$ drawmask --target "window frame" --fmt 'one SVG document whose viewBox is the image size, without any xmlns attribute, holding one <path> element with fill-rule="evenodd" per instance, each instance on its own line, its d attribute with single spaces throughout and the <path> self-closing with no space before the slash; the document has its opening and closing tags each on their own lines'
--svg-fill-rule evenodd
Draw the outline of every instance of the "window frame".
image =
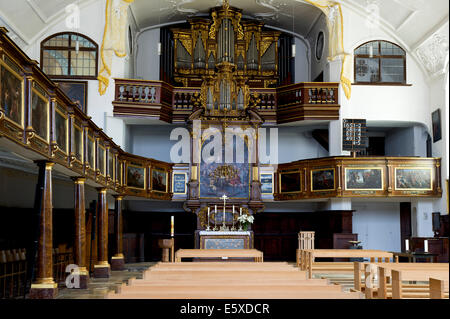
<svg viewBox="0 0 450 319">
<path fill-rule="evenodd" d="M 402 47 L 395 43 L 390 41 L 382 40 L 372 40 L 364 43 L 356 47 L 353 51 L 354 81 L 353 85 L 377 85 L 384 86 L 382 85 L 389 86 L 410 86 L 410 84 L 407 84 L 407 73 L 406 66 L 407 52 Z M 374 82 L 357 82 L 356 78 L 357 68 L 357 63 L 356 65 L 357 58 L 366 58 L 364 59 L 372 58 L 368 55 L 356 54 L 356 50 L 372 42 L 378 42 L 378 55 L 373 55 L 374 60 L 377 57 L 378 61 L 379 79 L 381 80 L 381 72 L 382 68 L 381 67 L 382 59 L 403 59 L 403 70 L 404 82 L 384 82 L 380 81 Z M 403 51 L 405 55 L 381 55 L 381 42 L 389 43 L 397 47 Z"/>
<path fill-rule="evenodd" d="M 68 64 L 68 74 L 70 74 L 71 70 L 71 52 L 75 51 L 75 46 L 71 47 L 72 36 L 78 36 L 84 38 L 90 42 L 96 48 L 86 48 L 80 47 L 79 50 L 82 51 L 95 52 L 96 56 L 95 63 L 95 75 L 91 76 L 83 75 L 84 76 L 73 75 L 58 75 L 46 74 L 49 78 L 56 79 L 78 79 L 93 80 L 97 80 L 98 76 L 99 52 L 99 47 L 97 43 L 89 37 L 83 34 L 75 32 L 60 32 L 53 34 L 41 41 L 40 48 L 40 53 L 41 69 L 43 69 L 44 71 L 45 65 L 43 64 L 44 60 L 44 51 L 49 50 L 56 50 L 65 51 L 69 53 L 67 58 Z M 57 46 L 47 46 L 43 44 L 55 37 L 62 35 L 69 35 L 69 45 L 61 47 Z"/>
</svg>

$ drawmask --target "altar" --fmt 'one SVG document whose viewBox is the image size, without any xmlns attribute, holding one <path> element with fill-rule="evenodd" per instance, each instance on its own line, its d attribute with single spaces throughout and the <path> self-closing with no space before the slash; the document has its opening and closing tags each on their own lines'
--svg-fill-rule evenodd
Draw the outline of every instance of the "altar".
<svg viewBox="0 0 450 319">
<path fill-rule="evenodd" d="M 253 231 L 212 231 L 200 230 L 196 232 L 196 248 L 203 249 L 253 249 L 254 243 Z"/>
</svg>

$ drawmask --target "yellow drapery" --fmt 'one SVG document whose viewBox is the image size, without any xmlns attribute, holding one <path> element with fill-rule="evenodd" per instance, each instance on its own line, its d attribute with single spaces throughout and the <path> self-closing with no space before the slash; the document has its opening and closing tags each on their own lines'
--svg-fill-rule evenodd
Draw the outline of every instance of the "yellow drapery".
<svg viewBox="0 0 450 319">
<path fill-rule="evenodd" d="M 103 38 L 100 53 L 100 69 L 98 77 L 99 85 L 99 91 L 100 95 L 106 94 L 105 93 L 109 84 L 109 78 L 111 74 L 111 68 L 113 53 L 118 57 L 122 57 L 126 56 L 126 34 L 127 12 L 128 6 L 135 0 L 117 0 L 114 6 L 113 0 L 106 0 L 105 19 L 105 25 Z"/>
<path fill-rule="evenodd" d="M 340 57 L 342 61 L 342 66 L 340 78 L 341 84 L 347 99 L 350 99 L 351 95 L 351 80 L 350 82 L 352 67 L 352 56 L 344 51 L 343 37 L 344 33 L 343 28 L 343 18 L 341 4 L 334 1 L 328 0 L 304 0 L 318 8 L 327 16 L 327 24 L 329 32 L 329 53 L 328 58 L 330 62 Z"/>
</svg>

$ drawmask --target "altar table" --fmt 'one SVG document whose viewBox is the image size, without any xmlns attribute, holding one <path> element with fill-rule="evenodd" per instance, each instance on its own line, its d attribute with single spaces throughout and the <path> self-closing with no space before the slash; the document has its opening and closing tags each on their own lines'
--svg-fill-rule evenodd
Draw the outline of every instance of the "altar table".
<svg viewBox="0 0 450 319">
<path fill-rule="evenodd" d="M 263 254 L 261 251 L 254 249 L 178 249 L 175 254 L 175 262 L 181 262 L 181 258 L 220 258 L 224 259 L 233 258 L 253 258 L 255 262 L 263 262 Z"/>
</svg>

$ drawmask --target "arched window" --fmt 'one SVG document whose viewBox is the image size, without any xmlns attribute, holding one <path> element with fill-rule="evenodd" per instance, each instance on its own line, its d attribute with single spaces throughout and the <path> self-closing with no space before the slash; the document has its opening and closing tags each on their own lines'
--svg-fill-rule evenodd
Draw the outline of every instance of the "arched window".
<svg viewBox="0 0 450 319">
<path fill-rule="evenodd" d="M 56 33 L 41 42 L 41 66 L 44 72 L 49 76 L 53 78 L 71 78 L 96 79 L 98 74 L 98 45 L 91 39 L 83 35 L 72 32 Z"/>
<path fill-rule="evenodd" d="M 359 46 L 354 52 L 354 75 L 355 83 L 360 84 L 406 84 L 406 53 L 402 48 L 395 44 L 385 41 L 372 41 Z"/>
</svg>

